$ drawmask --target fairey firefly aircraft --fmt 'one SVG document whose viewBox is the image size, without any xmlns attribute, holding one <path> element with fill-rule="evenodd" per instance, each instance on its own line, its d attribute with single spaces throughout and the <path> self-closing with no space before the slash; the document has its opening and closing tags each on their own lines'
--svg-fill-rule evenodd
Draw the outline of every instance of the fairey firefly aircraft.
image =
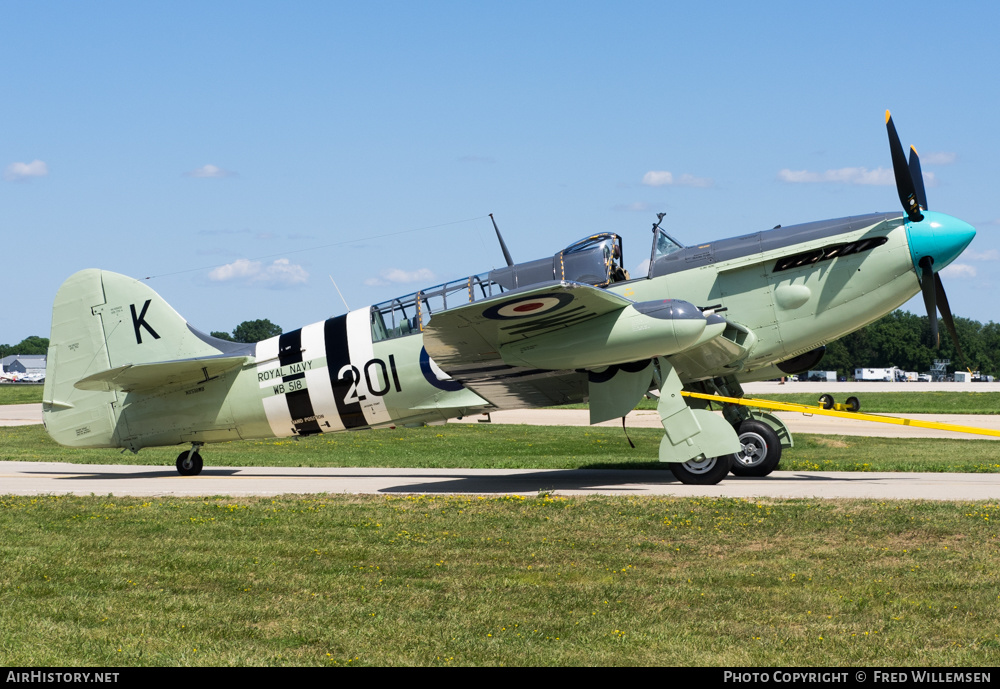
<svg viewBox="0 0 1000 689">
<path fill-rule="evenodd" d="M 436 422 L 497 409 L 556 405 L 589 400 L 591 423 L 622 417 L 647 393 L 656 394 L 664 432 L 658 454 L 682 483 L 714 484 L 730 473 L 763 476 L 773 470 L 792 437 L 778 417 L 731 404 L 715 415 L 704 400 L 681 396 L 686 391 L 742 397 L 741 383 L 814 369 L 828 343 L 886 315 L 922 290 L 936 338 L 938 308 L 956 342 L 953 320 L 938 273 L 964 250 L 976 233 L 970 224 L 927 208 L 919 160 L 913 148 L 908 162 L 888 113 L 886 119 L 897 189 L 905 212 L 875 213 L 778 228 L 684 248 L 655 223 L 648 274 L 631 278 L 621 267 L 621 239 L 613 233 L 591 236 L 547 258 L 514 265 L 500 239 L 508 266 L 359 309 L 252 345 L 214 339 L 193 328 L 145 283 L 100 269 L 77 272 L 62 285 L 55 299 L 43 403 L 46 430 L 60 444 L 77 447 L 121 447 L 136 452 L 145 447 L 190 444 L 176 460 L 181 475 L 199 474 L 203 464 L 199 449 L 208 443 L 252 438 L 284 437 Z"/>
</svg>

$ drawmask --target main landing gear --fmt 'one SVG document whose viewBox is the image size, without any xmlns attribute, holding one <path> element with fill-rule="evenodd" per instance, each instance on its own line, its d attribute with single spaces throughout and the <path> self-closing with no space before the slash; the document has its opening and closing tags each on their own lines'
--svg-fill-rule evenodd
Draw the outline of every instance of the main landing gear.
<svg viewBox="0 0 1000 689">
<path fill-rule="evenodd" d="M 742 450 L 732 455 L 732 473 L 737 476 L 760 477 L 767 476 L 777 467 L 781 457 L 782 447 L 777 434 L 768 424 L 751 419 L 743 421 L 737 429 Z"/>
<path fill-rule="evenodd" d="M 194 443 L 191 449 L 183 452 L 179 455 L 176 461 L 176 467 L 180 475 L 185 476 L 196 476 L 202 471 L 203 465 L 203 461 L 199 451 L 201 443 Z"/>
<path fill-rule="evenodd" d="M 776 432 L 767 424 L 760 421 L 749 419 L 739 424 L 737 431 L 742 448 L 739 452 L 724 456 L 691 460 L 681 463 L 670 463 L 670 470 L 681 483 L 697 485 L 712 485 L 718 483 L 730 472 L 737 476 L 752 477 L 764 477 L 774 471 L 780 461 L 782 450 L 781 442 Z"/>
<path fill-rule="evenodd" d="M 680 483 L 692 485 L 713 485 L 718 483 L 732 470 L 734 454 L 715 457 L 689 460 L 685 462 L 674 462 L 669 465 L 671 471 Z"/>
</svg>

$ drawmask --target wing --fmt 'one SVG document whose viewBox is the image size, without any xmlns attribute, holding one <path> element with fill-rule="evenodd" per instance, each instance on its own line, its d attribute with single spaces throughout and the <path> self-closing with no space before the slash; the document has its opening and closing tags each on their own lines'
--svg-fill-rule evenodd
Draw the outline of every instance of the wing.
<svg viewBox="0 0 1000 689">
<path fill-rule="evenodd" d="M 498 407 L 543 406 L 583 401 L 588 393 L 588 372 L 572 369 L 553 369 L 507 362 L 501 353 L 503 347 L 533 337 L 564 330 L 625 308 L 633 302 L 619 295 L 580 283 L 555 281 L 505 293 L 499 297 L 472 303 L 433 315 L 424 331 L 424 346 L 435 363 L 452 377 Z"/>
<path fill-rule="evenodd" d="M 727 332 L 736 340 L 749 338 L 749 331 L 730 324 L 719 316 L 707 316 L 689 302 L 666 299 L 636 302 L 600 288 L 572 282 L 551 282 L 456 308 L 433 316 L 424 332 L 424 345 L 429 355 L 449 375 L 499 407 L 565 403 L 589 398 L 598 400 L 600 410 L 592 418 L 605 417 L 631 407 L 651 385 L 653 376 L 652 358 L 689 354 L 684 364 L 692 376 L 730 364 L 748 350 L 724 337 Z M 721 338 L 723 344 L 711 344 Z"/>
</svg>

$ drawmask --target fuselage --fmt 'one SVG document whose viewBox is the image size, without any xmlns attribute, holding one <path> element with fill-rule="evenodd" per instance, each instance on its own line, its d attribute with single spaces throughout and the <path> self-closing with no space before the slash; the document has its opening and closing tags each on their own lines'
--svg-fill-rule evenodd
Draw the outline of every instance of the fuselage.
<svg viewBox="0 0 1000 689">
<path fill-rule="evenodd" d="M 937 271 L 956 257 L 972 238 L 974 230 L 960 221 L 936 213 L 922 223 L 909 223 L 900 213 L 884 213 L 778 228 L 692 247 L 672 246 L 658 253 L 656 236 L 648 275 L 609 283 L 604 287 L 637 303 L 676 298 L 722 314 L 733 326 L 730 336 L 743 353 L 738 360 L 713 364 L 712 356 L 679 356 L 672 360 L 684 383 L 730 374 L 746 380 L 773 373 L 774 365 L 816 349 L 887 314 L 921 291 L 916 264 L 924 256 L 933 256 Z M 434 315 L 423 314 L 389 330 L 372 308 L 363 308 L 233 351 L 247 355 L 247 364 L 196 384 L 157 391 L 113 391 L 111 430 L 103 435 L 49 429 L 59 442 L 70 445 L 141 447 L 255 438 L 300 436 L 408 424 L 433 423 L 517 404 L 510 399 L 478 394 L 441 371 L 424 350 L 422 330 Z M 137 320 L 134 305 L 132 318 L 137 341 L 143 333 L 140 326 L 157 322 L 154 310 Z M 586 396 L 583 387 L 566 398 Z M 47 426 L 55 425 L 57 416 L 46 416 Z M 470 277 L 468 299 L 475 298 Z M 199 334 L 207 344 L 223 345 Z"/>
</svg>

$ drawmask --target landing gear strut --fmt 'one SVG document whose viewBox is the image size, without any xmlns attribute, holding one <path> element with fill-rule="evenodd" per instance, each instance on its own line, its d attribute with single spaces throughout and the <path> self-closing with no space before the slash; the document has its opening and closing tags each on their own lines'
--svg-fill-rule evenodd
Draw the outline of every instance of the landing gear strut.
<svg viewBox="0 0 1000 689">
<path fill-rule="evenodd" d="M 190 450 L 185 451 L 180 454 L 176 461 L 176 467 L 180 475 L 185 476 L 194 476 L 201 473 L 203 466 L 203 460 L 198 450 L 202 444 L 195 442 Z"/>
</svg>

